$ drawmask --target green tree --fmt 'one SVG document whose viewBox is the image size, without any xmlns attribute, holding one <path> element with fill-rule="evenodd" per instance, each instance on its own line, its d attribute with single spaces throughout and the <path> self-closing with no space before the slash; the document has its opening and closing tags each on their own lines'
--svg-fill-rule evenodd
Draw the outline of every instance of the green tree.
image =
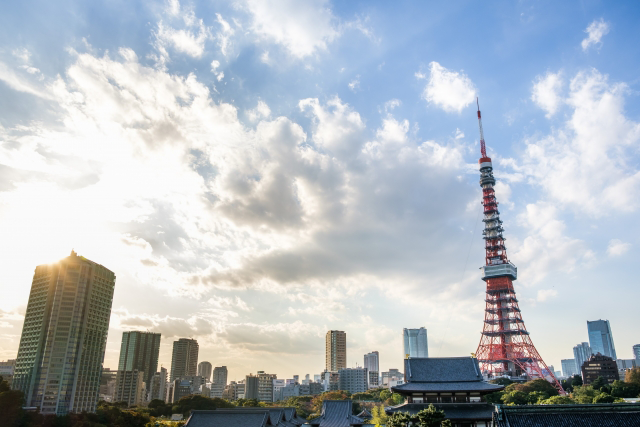
<svg viewBox="0 0 640 427">
<path fill-rule="evenodd" d="M 415 418 L 414 424 L 420 427 L 440 427 L 441 423 L 445 418 L 444 411 L 436 409 L 433 404 L 430 404 L 429 407 L 418 412 Z"/>
<path fill-rule="evenodd" d="M 181 398 L 173 407 L 173 413 L 180 413 L 186 416 L 192 410 L 211 410 L 221 408 L 232 408 L 236 406 L 224 399 L 218 398 L 211 398 L 200 395 L 190 395 Z"/>
<path fill-rule="evenodd" d="M 409 413 L 405 412 L 397 412 L 392 414 L 392 415 L 388 417 L 386 427 L 406 427 L 413 421 L 413 417 Z"/>
<path fill-rule="evenodd" d="M 582 404 L 589 404 L 593 403 L 593 400 L 599 393 L 595 390 L 589 385 L 585 385 L 581 386 L 576 386 L 571 394 L 571 398 L 577 403 Z"/>
<path fill-rule="evenodd" d="M 507 378 L 498 378 L 488 381 L 493 384 L 504 385 L 502 386 L 507 386 L 514 383 L 511 379 Z"/>
<path fill-rule="evenodd" d="M 502 398 L 502 396 L 506 393 L 503 391 L 500 391 L 496 392 L 490 393 L 484 396 L 485 401 L 489 403 L 496 404 L 503 403 Z"/>
<path fill-rule="evenodd" d="M 378 405 L 373 407 L 371 411 L 372 417 L 371 422 L 369 423 L 374 424 L 378 427 L 382 425 L 386 425 L 389 417 L 387 416 L 383 406 L 382 405 Z"/>
<path fill-rule="evenodd" d="M 398 405 L 404 402 L 404 397 L 400 394 L 396 393 L 392 393 L 390 400 L 392 405 Z"/>
<path fill-rule="evenodd" d="M 549 398 L 538 402 L 540 404 L 548 405 L 561 404 L 575 404 L 575 401 L 570 398 L 571 397 L 565 396 L 553 396 Z"/>
<path fill-rule="evenodd" d="M 610 394 L 615 397 L 620 398 L 632 398 L 640 396 L 640 384 L 630 383 L 617 380 L 611 384 L 611 390 Z"/>
<path fill-rule="evenodd" d="M 593 403 L 613 403 L 617 399 L 616 398 L 606 393 L 601 392 L 593 399 Z"/>
<path fill-rule="evenodd" d="M 502 397 L 502 402 L 507 405 L 525 405 L 529 403 L 528 397 L 528 393 L 522 391 L 514 390 L 506 393 Z"/>
<path fill-rule="evenodd" d="M 640 385 L 640 367 L 636 367 L 627 372 L 625 376 L 625 382 L 632 384 L 635 384 Z"/>
<path fill-rule="evenodd" d="M 583 385 L 583 381 L 581 375 L 576 374 L 576 375 L 573 376 L 571 380 L 572 387 L 581 386 Z"/>
<path fill-rule="evenodd" d="M 24 403 L 24 396 L 22 392 L 10 389 L 7 382 L 0 377 L 0 417 L 1 425 L 9 427 L 19 426 L 24 414 L 22 407 Z"/>
<path fill-rule="evenodd" d="M 546 392 L 538 391 L 534 391 L 529 393 L 528 393 L 527 397 L 529 405 L 530 404 L 536 404 L 540 401 L 548 399 L 550 396 Z"/>
<path fill-rule="evenodd" d="M 385 401 L 391 398 L 392 393 L 387 389 L 385 389 L 380 392 L 379 397 L 381 401 Z"/>
<path fill-rule="evenodd" d="M 452 427 L 452 423 L 451 420 L 447 419 L 442 422 L 441 427 Z"/>
<path fill-rule="evenodd" d="M 602 376 L 598 376 L 591 384 L 591 385 L 595 391 L 596 390 L 601 391 L 603 388 L 607 383 L 603 377 Z"/>
</svg>

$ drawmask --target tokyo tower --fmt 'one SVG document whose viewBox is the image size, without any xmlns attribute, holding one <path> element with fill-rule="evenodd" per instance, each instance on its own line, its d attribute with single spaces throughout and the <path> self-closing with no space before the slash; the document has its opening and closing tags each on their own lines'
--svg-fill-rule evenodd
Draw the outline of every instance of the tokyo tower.
<svg viewBox="0 0 640 427">
<path fill-rule="evenodd" d="M 494 192 L 495 179 L 493 175 L 491 158 L 487 157 L 479 106 L 478 102 L 478 112 L 481 152 L 482 156 L 479 160 L 480 178 L 480 185 L 483 191 L 484 235 L 486 254 L 485 265 L 482 269 L 482 278 L 486 283 L 486 304 L 484 325 L 481 338 L 476 355 L 483 373 L 490 377 L 509 376 L 529 379 L 546 378 L 563 394 L 563 389 L 553 373 L 547 366 L 536 349 L 525 326 L 512 281 L 517 280 L 517 268 L 508 259 L 504 242 L 502 222 L 499 216 L 498 203 Z"/>
</svg>

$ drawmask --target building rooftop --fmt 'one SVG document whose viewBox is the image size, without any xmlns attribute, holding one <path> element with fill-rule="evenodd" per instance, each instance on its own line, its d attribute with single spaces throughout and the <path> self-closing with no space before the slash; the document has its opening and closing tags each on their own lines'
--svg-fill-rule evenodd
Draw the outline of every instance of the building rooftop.
<svg viewBox="0 0 640 427">
<path fill-rule="evenodd" d="M 416 392 L 480 391 L 493 392 L 504 389 L 504 386 L 488 383 L 484 381 L 480 371 L 477 359 L 470 357 L 449 357 L 447 358 L 413 358 L 405 359 L 405 373 L 406 383 L 398 386 L 392 387 L 392 391 L 401 393 Z"/>
<path fill-rule="evenodd" d="M 266 427 L 269 419 L 269 414 L 267 410 L 261 411 L 233 410 L 228 411 L 214 410 L 193 410 L 184 427 Z"/>
<path fill-rule="evenodd" d="M 459 420 L 491 420 L 495 409 L 493 404 L 481 402 L 483 403 L 434 403 L 433 405 L 437 410 L 444 410 L 446 419 Z M 385 412 L 389 414 L 397 412 L 407 412 L 412 415 L 414 415 L 423 410 L 428 408 L 430 404 L 420 403 L 407 403 L 385 408 Z"/>
<path fill-rule="evenodd" d="M 539 405 L 507 406 L 497 405 L 493 417 L 494 422 L 497 427 L 563 427 L 586 426 L 611 427 L 635 427 L 640 426 L 640 404 L 628 404 L 620 403 L 618 404 L 557 405 Z"/>
<path fill-rule="evenodd" d="M 352 415 L 352 400 L 325 400 L 323 403 L 322 411 L 320 416 L 307 422 L 312 426 L 327 427 L 346 427 L 354 425 L 361 425 L 365 423 L 363 419 L 356 416 Z"/>
</svg>

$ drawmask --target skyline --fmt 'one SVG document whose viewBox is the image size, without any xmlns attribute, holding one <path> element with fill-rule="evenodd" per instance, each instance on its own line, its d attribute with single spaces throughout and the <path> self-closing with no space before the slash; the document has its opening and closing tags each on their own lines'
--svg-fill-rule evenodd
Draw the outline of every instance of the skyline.
<svg viewBox="0 0 640 427">
<path fill-rule="evenodd" d="M 159 364 L 170 369 L 172 343 L 179 338 L 197 338 L 202 360 L 229 367 L 229 380 L 262 370 L 289 378 L 294 374 L 315 373 L 324 366 L 324 333 L 333 329 L 347 332 L 347 368 L 361 362 L 364 353 L 379 350 L 381 371 L 402 366 L 402 328 L 427 327 L 432 356 L 463 356 L 475 352 L 482 328 L 485 289 L 478 268 L 483 265 L 477 162 L 480 149 L 474 98 L 479 95 L 488 152 L 493 159 L 509 255 L 521 273 L 515 285 L 526 325 L 544 361 L 558 368 L 576 344 L 587 341 L 586 320 L 609 319 L 619 358 L 630 358 L 638 341 L 634 259 L 638 256 L 640 93 L 637 5 L 623 3 L 496 2 L 484 8 L 470 2 L 454 6 L 374 3 L 282 2 L 278 3 L 174 1 L 126 4 L 63 2 L 56 6 L 40 1 L 9 5 L 0 22 L 0 236 L 5 243 L 0 264 L 0 359 L 15 358 L 34 267 L 64 257 L 72 249 L 115 272 L 117 278 L 104 367 L 116 368 L 123 331 L 144 330 L 162 333 Z M 613 301 L 603 303 L 603 290 Z"/>
</svg>

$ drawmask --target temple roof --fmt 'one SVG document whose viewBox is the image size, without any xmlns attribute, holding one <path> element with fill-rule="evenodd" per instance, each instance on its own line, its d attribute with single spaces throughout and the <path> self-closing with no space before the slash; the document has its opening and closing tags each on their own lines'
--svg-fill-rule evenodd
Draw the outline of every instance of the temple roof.
<svg viewBox="0 0 640 427">
<path fill-rule="evenodd" d="M 261 412 L 257 411 L 235 410 L 231 411 L 209 410 L 193 410 L 184 427 L 266 427 L 269 417 L 267 410 Z"/>
<path fill-rule="evenodd" d="M 347 427 L 353 425 L 361 425 L 365 422 L 362 418 L 352 415 L 352 400 L 325 400 L 323 403 L 322 411 L 320 416 L 314 419 L 308 421 L 308 423 L 314 426 L 327 427 Z"/>
<path fill-rule="evenodd" d="M 480 391 L 493 392 L 503 390 L 504 386 L 488 383 L 484 381 L 480 371 L 477 359 L 469 357 L 449 357 L 447 358 L 413 358 L 405 359 L 405 373 L 406 383 L 398 386 L 392 387 L 392 391 L 401 393 L 422 392 L 445 392 L 468 391 Z"/>
<path fill-rule="evenodd" d="M 618 403 L 614 404 L 553 405 L 497 406 L 493 417 L 496 427 L 563 427 L 586 426 L 611 427 L 635 427 L 640 425 L 640 404 L 629 404 Z"/>
<path fill-rule="evenodd" d="M 432 405 L 437 409 L 444 410 L 446 419 L 459 420 L 490 420 L 494 412 L 494 407 L 492 404 L 484 403 L 436 403 Z M 385 408 L 385 412 L 389 414 L 397 412 L 407 412 L 413 416 L 422 410 L 426 409 L 432 404 L 426 403 L 406 403 L 395 406 Z"/>
</svg>

